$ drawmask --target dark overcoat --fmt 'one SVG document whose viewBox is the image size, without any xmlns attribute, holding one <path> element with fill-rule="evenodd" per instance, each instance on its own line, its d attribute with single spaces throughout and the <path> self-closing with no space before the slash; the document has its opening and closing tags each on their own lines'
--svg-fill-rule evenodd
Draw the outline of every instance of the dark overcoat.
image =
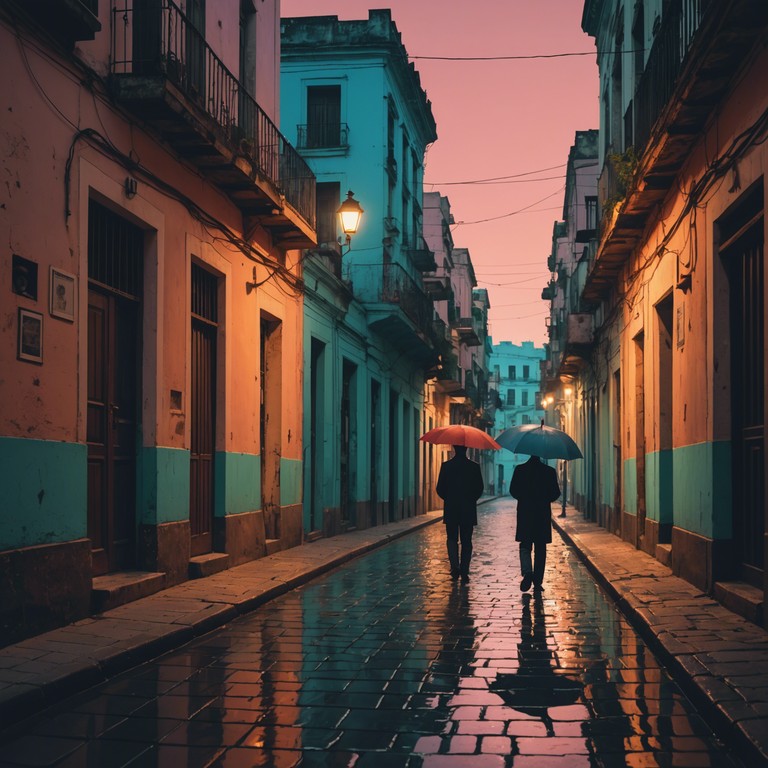
<svg viewBox="0 0 768 768">
<path fill-rule="evenodd" d="M 555 469 L 542 462 L 536 457 L 531 457 L 528 461 L 516 467 L 510 484 L 510 494 L 517 499 L 517 512 L 516 541 L 524 541 L 538 543 L 549 543 L 552 539 L 551 504 L 559 497 L 561 493 Z"/>
<path fill-rule="evenodd" d="M 457 455 L 442 464 L 439 474 L 436 489 L 437 493 L 444 501 L 444 509 L 443 522 L 462 525 L 477 525 L 477 501 L 483 493 L 484 485 L 480 465 L 464 456 Z"/>
</svg>

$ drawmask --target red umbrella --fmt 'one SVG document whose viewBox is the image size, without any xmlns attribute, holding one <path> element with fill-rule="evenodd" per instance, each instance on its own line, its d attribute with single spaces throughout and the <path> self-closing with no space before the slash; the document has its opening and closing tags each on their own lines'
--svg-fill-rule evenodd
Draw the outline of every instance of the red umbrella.
<svg viewBox="0 0 768 768">
<path fill-rule="evenodd" d="M 440 427 L 435 427 L 420 437 L 420 441 L 436 444 L 457 445 L 465 446 L 471 448 L 500 450 L 501 446 L 487 433 L 473 426 L 457 424 Z"/>
</svg>

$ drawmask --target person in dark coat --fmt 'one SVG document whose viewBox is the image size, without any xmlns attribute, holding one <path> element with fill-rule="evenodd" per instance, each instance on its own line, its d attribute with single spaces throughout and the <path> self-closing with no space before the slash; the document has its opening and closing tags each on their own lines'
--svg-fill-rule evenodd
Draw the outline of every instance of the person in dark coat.
<svg viewBox="0 0 768 768">
<path fill-rule="evenodd" d="M 519 543 L 522 578 L 520 589 L 525 592 L 533 586 L 541 590 L 546 561 L 546 546 L 552 539 L 551 504 L 559 497 L 561 493 L 555 469 L 544 463 L 537 456 L 532 456 L 528 461 L 515 467 L 510 485 L 510 493 L 517 501 L 517 512 L 516 539 Z M 532 553 L 535 547 L 534 561 L 532 566 Z"/>
<path fill-rule="evenodd" d="M 477 501 L 483 493 L 484 485 L 480 465 L 466 457 L 466 446 L 453 445 L 454 457 L 442 463 L 436 488 L 437 493 L 444 501 L 444 510 L 443 521 L 445 526 L 447 547 L 451 576 L 455 579 L 461 576 L 463 581 L 469 581 L 469 566 L 472 554 L 472 539 L 474 527 L 477 523 Z M 459 538 L 461 542 L 461 551 L 459 555 Z"/>
</svg>

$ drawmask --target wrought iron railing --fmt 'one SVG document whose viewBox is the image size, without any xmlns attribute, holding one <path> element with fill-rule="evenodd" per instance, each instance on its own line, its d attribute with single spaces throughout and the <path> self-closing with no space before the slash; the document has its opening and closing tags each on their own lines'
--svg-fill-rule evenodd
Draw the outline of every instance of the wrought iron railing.
<svg viewBox="0 0 768 768">
<path fill-rule="evenodd" d="M 648 141 L 653 126 L 671 97 L 683 64 L 686 54 L 712 0 L 672 0 L 666 7 L 660 28 L 655 38 L 643 73 L 637 88 L 634 104 L 634 142 L 636 150 L 640 151 Z"/>
<path fill-rule="evenodd" d="M 218 125 L 220 136 L 230 147 L 246 156 L 266 178 L 272 182 L 296 211 L 313 227 L 315 223 L 315 177 L 310 168 L 245 88 L 227 68 L 207 43 L 203 34 L 196 28 L 173 0 L 134 0 L 132 5 L 121 0 L 113 6 L 112 73 L 119 76 L 129 75 L 146 77 L 161 76 L 168 80 Z"/>
<path fill-rule="evenodd" d="M 422 330 L 430 326 L 433 316 L 433 305 L 423 290 L 413 278 L 399 264 L 391 263 L 382 264 L 383 272 L 383 278 L 380 297 L 383 303 L 397 304 L 415 325 L 418 329 Z"/>
<path fill-rule="evenodd" d="M 344 148 L 348 147 L 348 139 L 349 129 L 346 123 L 336 122 L 332 123 L 322 123 L 298 124 L 297 129 L 297 149 L 323 149 Z"/>
</svg>

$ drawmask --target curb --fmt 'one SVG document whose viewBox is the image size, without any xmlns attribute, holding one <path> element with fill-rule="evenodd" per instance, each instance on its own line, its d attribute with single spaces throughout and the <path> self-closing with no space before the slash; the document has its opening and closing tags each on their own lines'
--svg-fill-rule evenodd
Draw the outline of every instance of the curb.
<svg viewBox="0 0 768 768">
<path fill-rule="evenodd" d="M 671 676 L 691 700 L 714 733 L 722 739 L 733 739 L 735 751 L 751 768 L 768 764 L 768 754 L 760 747 L 758 734 L 753 738 L 743 724 L 735 722 L 709 695 L 705 683 L 710 682 L 710 690 L 722 682 L 719 678 L 699 673 L 691 667 L 697 663 L 695 657 L 687 656 L 688 668 L 659 636 L 643 615 L 613 584 L 596 563 L 593 555 L 587 546 L 581 544 L 553 517 L 553 525 L 563 540 L 571 547 L 599 584 L 651 649 L 660 659 Z"/>
</svg>

